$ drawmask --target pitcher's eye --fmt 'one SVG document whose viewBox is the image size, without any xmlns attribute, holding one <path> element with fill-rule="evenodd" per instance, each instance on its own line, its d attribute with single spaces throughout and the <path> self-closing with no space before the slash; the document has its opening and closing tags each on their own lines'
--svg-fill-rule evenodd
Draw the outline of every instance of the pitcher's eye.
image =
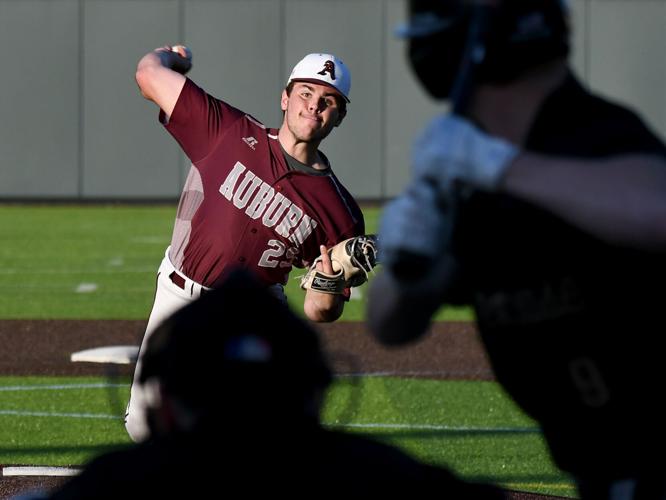
<svg viewBox="0 0 666 500">
<path fill-rule="evenodd" d="M 335 98 L 329 97 L 324 100 L 327 107 L 335 107 L 337 104 L 337 102 Z"/>
</svg>

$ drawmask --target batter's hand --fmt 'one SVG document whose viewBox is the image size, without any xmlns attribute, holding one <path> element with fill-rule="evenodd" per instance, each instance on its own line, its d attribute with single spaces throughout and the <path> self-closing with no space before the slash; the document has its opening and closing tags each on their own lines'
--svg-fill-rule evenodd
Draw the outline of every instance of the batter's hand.
<svg viewBox="0 0 666 500">
<path fill-rule="evenodd" d="M 444 206 L 445 197 L 434 183 L 419 178 L 412 181 L 404 192 L 384 207 L 380 221 L 379 238 L 382 263 L 400 278 L 411 279 L 420 278 L 447 249 L 452 225 L 451 211 Z"/>
<path fill-rule="evenodd" d="M 415 142 L 412 160 L 415 179 L 427 179 L 436 184 L 441 192 L 451 192 L 455 187 L 456 182 L 461 182 L 482 190 L 493 191 L 497 190 L 507 169 L 519 153 L 518 148 L 505 140 L 487 135 L 467 120 L 451 114 L 435 118 L 424 130 Z"/>
</svg>

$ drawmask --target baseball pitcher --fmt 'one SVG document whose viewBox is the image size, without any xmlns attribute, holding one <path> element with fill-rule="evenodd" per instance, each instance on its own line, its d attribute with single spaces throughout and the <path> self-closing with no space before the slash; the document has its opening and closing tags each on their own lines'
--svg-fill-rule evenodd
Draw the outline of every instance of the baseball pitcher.
<svg viewBox="0 0 666 500">
<path fill-rule="evenodd" d="M 302 284 L 305 291 L 304 313 L 311 321 L 333 321 L 341 315 L 351 287 L 360 284 L 374 264 L 374 239 L 363 238 L 349 250 L 357 253 L 363 262 L 335 245 L 365 234 L 363 215 L 354 199 L 333 173 L 329 161 L 318 145 L 345 119 L 351 86 L 350 72 L 345 64 L 333 54 L 315 53 L 306 55 L 293 69 L 279 100 L 284 120 L 278 129 L 269 128 L 252 116 L 210 95 L 185 76 L 192 66 L 192 53 L 187 47 L 178 45 L 159 48 L 145 55 L 138 63 L 136 80 L 143 96 L 160 107 L 159 121 L 178 143 L 192 163 L 179 203 L 171 243 L 158 270 L 155 300 L 139 355 L 126 418 L 126 428 L 134 441 L 146 438 L 145 393 L 138 381 L 143 347 L 151 333 L 166 317 L 222 282 L 227 274 L 236 267 L 248 269 L 282 300 L 286 300 L 283 288 L 293 267 L 310 268 Z"/>
</svg>

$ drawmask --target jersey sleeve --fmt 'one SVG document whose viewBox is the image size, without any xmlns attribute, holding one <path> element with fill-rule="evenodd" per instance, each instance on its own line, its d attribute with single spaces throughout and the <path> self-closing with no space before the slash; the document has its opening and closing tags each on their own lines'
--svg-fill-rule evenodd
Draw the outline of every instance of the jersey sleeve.
<svg viewBox="0 0 666 500">
<path fill-rule="evenodd" d="M 164 125 L 167 131 L 174 137 L 190 160 L 194 163 L 206 157 L 218 140 L 233 123 L 244 115 L 241 111 L 208 94 L 188 78 L 179 96 L 172 114 L 167 121 L 164 113 L 160 112 L 160 120 Z"/>
<path fill-rule="evenodd" d="M 349 238 L 366 234 L 364 215 L 360 207 L 355 199 L 351 194 L 333 174 L 331 178 L 338 194 L 340 198 L 339 207 L 345 207 L 341 210 L 344 215 L 340 216 L 348 223 L 340 226 L 345 228 L 336 234 L 331 234 L 327 235 L 329 239 L 326 245 L 332 246 L 344 240 Z"/>
<path fill-rule="evenodd" d="M 349 238 L 365 235 L 366 231 L 365 225 L 364 216 L 361 210 L 353 199 L 352 200 L 354 208 L 353 213 L 353 217 L 350 226 L 346 230 L 332 238 L 330 244 L 331 246 Z"/>
</svg>

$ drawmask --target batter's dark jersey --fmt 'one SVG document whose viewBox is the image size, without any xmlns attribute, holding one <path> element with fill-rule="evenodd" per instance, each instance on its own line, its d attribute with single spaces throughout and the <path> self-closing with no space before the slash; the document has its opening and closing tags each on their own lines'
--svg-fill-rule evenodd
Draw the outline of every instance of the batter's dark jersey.
<svg viewBox="0 0 666 500">
<path fill-rule="evenodd" d="M 662 337 L 666 334 L 666 255 L 613 246 L 575 228 L 552 214 L 508 196 L 474 193 L 461 204 L 455 247 L 469 291 L 468 300 L 474 304 L 480 330 L 498 379 L 521 406 L 541 424 L 556 462 L 564 469 L 584 476 L 594 471 L 606 477 L 620 477 L 645 470 L 653 457 L 645 458 L 645 451 L 663 450 L 666 439 L 660 407 L 664 384 Z M 544 102 L 532 126 L 526 144 L 526 150 L 554 155 L 596 158 L 627 153 L 650 153 L 666 156 L 666 149 L 633 112 L 590 95 L 572 76 Z"/>
<path fill-rule="evenodd" d="M 280 418 L 258 423 L 259 429 L 250 425 L 232 427 L 222 416 L 219 420 L 219 428 L 212 432 L 175 435 L 100 456 L 89 463 L 81 474 L 69 480 L 47 497 L 52 500 L 97 499 L 194 498 L 273 497 L 284 494 L 289 498 L 318 498 L 322 499 L 392 497 L 397 493 L 415 498 L 431 498 L 435 490 L 438 498 L 453 500 L 499 500 L 511 498 L 502 490 L 492 485 L 467 482 L 443 468 L 419 462 L 398 449 L 363 436 L 327 430 L 299 420 L 282 423 Z"/>
<path fill-rule="evenodd" d="M 208 94 L 187 79 L 166 126 L 193 163 L 181 197 L 169 255 L 174 266 L 192 280 L 209 287 L 215 287 L 233 267 L 248 268 L 267 284 L 286 283 L 291 266 L 306 267 L 320 254 L 319 245 L 331 246 L 344 239 L 364 233 L 364 221 L 360 208 L 330 169 L 319 172 L 307 172 L 289 168 L 277 137 L 278 130 L 268 128 L 249 115 Z"/>
</svg>

